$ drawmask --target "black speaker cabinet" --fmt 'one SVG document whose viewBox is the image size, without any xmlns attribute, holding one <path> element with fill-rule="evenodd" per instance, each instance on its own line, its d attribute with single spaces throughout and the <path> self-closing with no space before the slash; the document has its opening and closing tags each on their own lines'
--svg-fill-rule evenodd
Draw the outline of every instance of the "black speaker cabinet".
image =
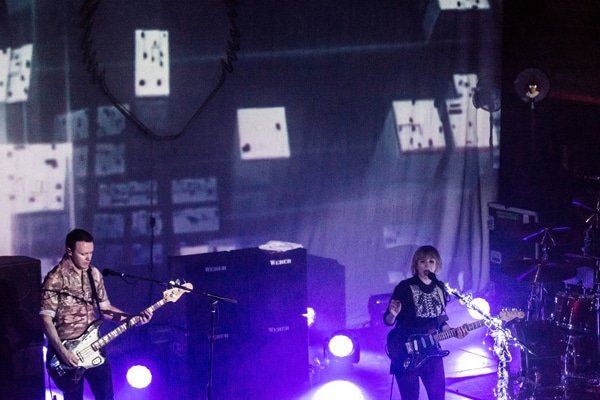
<svg viewBox="0 0 600 400">
<path fill-rule="evenodd" d="M 495 294 L 494 300 L 498 302 L 500 307 L 514 307 L 521 308 L 525 307 L 530 290 L 531 279 L 527 273 L 531 268 L 536 256 L 536 243 L 539 239 L 532 238 L 528 240 L 529 236 L 540 230 L 538 212 L 506 206 L 496 203 L 488 203 L 489 211 L 488 225 L 490 237 L 490 275 Z"/>
<path fill-rule="evenodd" d="M 214 398 L 250 399 L 289 398 L 291 393 L 298 391 L 308 382 L 308 336 L 306 319 L 307 293 L 306 249 L 296 249 L 284 252 L 271 252 L 252 248 L 232 251 L 172 257 L 168 260 L 172 276 L 182 276 L 194 285 L 195 294 L 188 297 L 186 307 L 188 338 L 188 357 L 190 389 L 189 398 L 201 398 L 205 396 L 208 380 L 208 369 L 211 331 L 214 327 L 215 342 L 212 358 L 212 392 Z M 219 300 L 215 296 L 233 299 L 235 303 Z"/>
<path fill-rule="evenodd" d="M 23 256 L 0 256 L 0 398 L 20 400 L 44 399 L 44 371 L 42 350 L 43 346 L 43 333 L 39 316 L 40 302 L 41 269 L 39 260 Z"/>
<path fill-rule="evenodd" d="M 335 331 L 346 327 L 345 276 L 345 267 L 333 259 L 307 254 L 307 291 L 308 306 L 313 308 L 316 314 L 314 324 L 309 330 L 310 341 L 311 345 L 321 343 Z"/>
</svg>

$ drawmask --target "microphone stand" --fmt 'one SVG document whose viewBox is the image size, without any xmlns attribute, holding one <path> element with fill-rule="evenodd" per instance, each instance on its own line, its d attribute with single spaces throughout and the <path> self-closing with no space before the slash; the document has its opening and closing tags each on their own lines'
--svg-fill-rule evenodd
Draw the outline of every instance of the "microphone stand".
<svg viewBox="0 0 600 400">
<path fill-rule="evenodd" d="M 233 304 L 237 304 L 237 299 L 229 298 L 206 292 L 194 292 L 193 289 L 190 289 L 179 284 L 179 280 L 166 282 L 161 281 L 146 277 L 127 274 L 125 273 L 104 269 L 102 273 L 105 276 L 118 276 L 122 278 L 130 278 L 154 283 L 167 288 L 178 288 L 199 296 L 203 296 L 209 298 L 211 302 L 210 307 L 211 318 L 210 319 L 209 357 L 208 362 L 207 400 L 212 400 L 212 380 L 213 370 L 214 348 L 215 341 L 216 313 L 219 301 L 225 301 Z"/>
<path fill-rule="evenodd" d="M 508 341 L 516 342 L 516 344 L 522 348 L 524 347 L 517 339 L 513 337 L 510 331 L 502 326 L 502 320 L 491 316 L 486 312 L 480 309 L 477 305 L 473 303 L 472 294 L 463 294 L 457 289 L 451 288 L 447 282 L 444 286 L 447 292 L 457 298 L 460 303 L 477 312 L 483 317 L 485 325 L 491 330 L 490 334 L 494 339 L 494 351 L 499 360 L 498 367 L 498 382 L 494 392 L 496 398 L 502 400 L 507 400 L 511 397 L 508 394 L 508 373 L 506 364 L 512 361 L 512 357 L 508 349 Z"/>
<path fill-rule="evenodd" d="M 207 398 L 207 400 L 212 400 L 212 393 L 213 361 L 215 340 L 216 316 L 217 307 L 219 301 L 225 301 L 234 304 L 238 303 L 236 299 L 228 298 L 208 293 L 202 293 L 211 300 L 210 309 L 211 316 L 210 321 L 209 355 L 208 364 Z"/>
</svg>

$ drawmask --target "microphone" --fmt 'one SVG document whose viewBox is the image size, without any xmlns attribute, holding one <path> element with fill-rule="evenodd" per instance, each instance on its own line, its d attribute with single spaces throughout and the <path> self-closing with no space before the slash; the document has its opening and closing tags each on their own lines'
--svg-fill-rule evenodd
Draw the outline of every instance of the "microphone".
<svg viewBox="0 0 600 400">
<path fill-rule="evenodd" d="M 427 274 L 428 278 L 434 283 L 438 286 L 446 293 L 447 293 L 446 289 L 444 285 L 437 277 L 433 272 L 429 271 Z"/>
<path fill-rule="evenodd" d="M 105 276 L 117 276 L 124 277 L 125 274 L 120 272 L 116 271 L 106 268 L 105 267 L 102 271 L 102 275 Z"/>
</svg>

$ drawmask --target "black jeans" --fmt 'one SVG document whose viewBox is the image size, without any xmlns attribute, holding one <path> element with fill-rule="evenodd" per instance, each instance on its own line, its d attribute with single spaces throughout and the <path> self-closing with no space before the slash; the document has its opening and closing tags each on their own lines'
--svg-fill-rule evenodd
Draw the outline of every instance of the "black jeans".
<svg viewBox="0 0 600 400">
<path fill-rule="evenodd" d="M 444 400 L 445 396 L 445 373 L 442 357 L 436 357 L 429 360 L 419 368 L 413 371 L 408 371 L 395 374 L 402 400 L 419 400 L 419 378 L 422 382 L 428 395 L 429 400 Z"/>
<path fill-rule="evenodd" d="M 74 385 L 72 389 L 64 392 L 64 400 L 83 400 L 84 378 L 88 383 L 96 400 L 114 400 L 112 377 L 112 372 L 108 359 L 101 365 L 87 370 L 78 384 Z"/>
</svg>

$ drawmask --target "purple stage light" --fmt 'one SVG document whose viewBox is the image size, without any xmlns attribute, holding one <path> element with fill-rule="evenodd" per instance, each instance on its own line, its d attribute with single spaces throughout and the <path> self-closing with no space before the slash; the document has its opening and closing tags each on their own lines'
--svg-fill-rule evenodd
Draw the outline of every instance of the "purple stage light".
<svg viewBox="0 0 600 400">
<path fill-rule="evenodd" d="M 328 348 L 331 354 L 340 358 L 349 356 L 354 351 L 354 345 L 352 339 L 347 336 L 343 334 L 337 334 L 331 338 L 328 344 Z"/>
<path fill-rule="evenodd" d="M 360 387 L 353 383 L 345 380 L 336 380 L 325 384 L 316 390 L 314 394 L 311 396 L 311 400 L 365 400 L 366 397 Z"/>
<path fill-rule="evenodd" d="M 311 307 L 307 307 L 307 313 L 302 315 L 307 318 L 307 325 L 309 328 L 314 325 L 316 318 L 316 314 L 315 310 Z"/>
<path fill-rule="evenodd" d="M 151 383 L 152 379 L 152 375 L 149 369 L 142 365 L 136 365 L 129 368 L 126 375 L 128 384 L 133 387 L 138 389 L 142 389 L 147 387 Z"/>
<path fill-rule="evenodd" d="M 354 363 L 358 363 L 360 356 L 360 349 L 358 341 L 352 333 L 344 330 L 341 330 L 334 333 L 327 341 L 325 345 L 325 357 L 332 361 L 338 362 L 344 360 Z"/>
</svg>

